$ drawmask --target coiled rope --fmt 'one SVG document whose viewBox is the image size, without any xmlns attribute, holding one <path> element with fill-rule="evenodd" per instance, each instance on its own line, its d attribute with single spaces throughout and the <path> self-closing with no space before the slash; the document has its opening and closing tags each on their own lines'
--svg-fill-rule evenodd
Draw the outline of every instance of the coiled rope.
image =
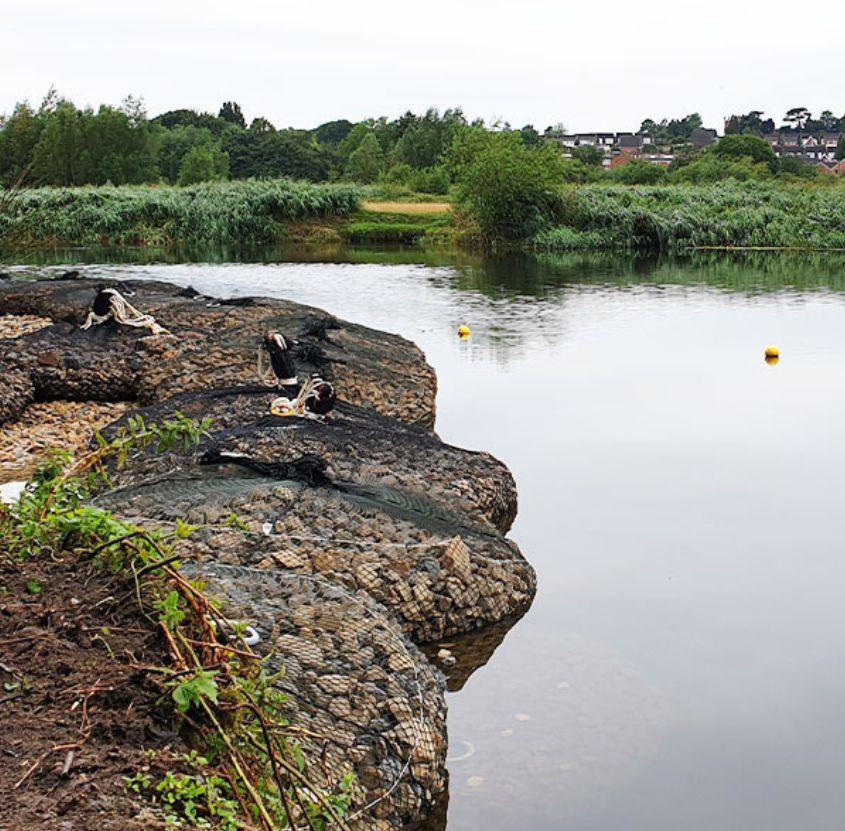
<svg viewBox="0 0 845 831">
<path fill-rule="evenodd" d="M 111 289 L 102 289 L 94 302 L 93 307 L 81 328 L 86 331 L 93 325 L 100 325 L 111 318 L 120 324 L 135 328 L 148 328 L 152 335 L 166 334 L 167 330 L 156 322 L 155 318 L 151 315 L 142 313 L 131 305 L 117 290 Z M 108 309 L 105 314 L 99 314 L 93 310 L 97 307 L 97 300 L 103 295 L 108 295 Z"/>
<path fill-rule="evenodd" d="M 270 405 L 270 413 L 275 416 L 286 417 L 297 417 L 325 423 L 325 416 L 314 412 L 308 408 L 307 404 L 310 399 L 316 398 L 318 388 L 325 383 L 319 376 L 314 375 L 304 382 L 297 396 L 293 399 L 283 396 L 275 398 Z"/>
</svg>

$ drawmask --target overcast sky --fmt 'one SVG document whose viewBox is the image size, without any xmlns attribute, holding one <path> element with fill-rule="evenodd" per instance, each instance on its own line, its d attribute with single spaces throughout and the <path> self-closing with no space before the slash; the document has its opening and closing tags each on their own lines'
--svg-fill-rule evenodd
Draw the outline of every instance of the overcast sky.
<svg viewBox="0 0 845 831">
<path fill-rule="evenodd" d="M 721 128 L 723 115 L 760 108 L 778 120 L 789 106 L 806 106 L 815 114 L 828 107 L 838 115 L 845 113 L 842 0 L 817 0 L 806 7 L 791 5 L 782 12 L 772 0 L 724 0 L 656 2 L 652 0 L 512 0 L 405 0 L 225 0 L 145 0 L 129 3 L 118 0 L 25 0 L 2 9 L 0 60 L 0 112 L 9 111 L 17 100 L 39 101 L 51 84 L 78 104 L 118 103 L 128 93 L 144 97 L 150 115 L 181 106 L 216 111 L 223 100 L 238 100 L 248 121 L 261 114 L 278 126 L 312 127 L 334 118 L 394 117 L 407 110 L 461 106 L 469 117 L 503 118 L 516 127 L 532 122 L 539 130 L 560 121 L 573 130 L 634 130 L 644 117 L 677 117 L 698 110 L 707 125 Z"/>
</svg>

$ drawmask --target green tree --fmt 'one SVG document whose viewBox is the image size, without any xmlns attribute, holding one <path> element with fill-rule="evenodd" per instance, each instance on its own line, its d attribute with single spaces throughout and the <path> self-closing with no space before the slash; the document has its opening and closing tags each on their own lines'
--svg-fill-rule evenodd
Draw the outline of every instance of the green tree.
<svg viewBox="0 0 845 831">
<path fill-rule="evenodd" d="M 201 146 L 219 148 L 219 140 L 208 128 L 192 126 L 178 126 L 171 129 L 161 129 L 157 135 L 158 157 L 158 168 L 164 179 L 170 183 L 176 183 L 179 179 L 180 170 L 184 157 L 195 147 Z"/>
<path fill-rule="evenodd" d="M 377 179 L 383 167 L 384 160 L 381 148 L 375 135 L 371 131 L 362 140 L 356 149 L 351 153 L 347 167 L 347 177 L 354 181 L 364 183 L 372 183 Z"/>
<path fill-rule="evenodd" d="M 702 154 L 688 164 L 673 171 L 669 177 L 673 182 L 693 184 L 705 184 L 730 179 L 734 179 L 738 181 L 758 181 L 772 178 L 773 172 L 767 164 L 762 162 L 756 162 L 749 156 L 720 156 L 711 151 Z"/>
<path fill-rule="evenodd" d="M 145 114 L 136 101 L 129 99 L 118 109 L 103 105 L 95 115 L 86 110 L 82 114 L 82 133 L 78 171 L 78 183 L 103 184 L 109 182 L 116 184 L 134 184 L 157 180 L 158 174 L 154 142 Z"/>
<path fill-rule="evenodd" d="M 43 184 L 65 186 L 84 183 L 81 173 L 81 154 L 83 143 L 83 114 L 72 103 L 63 100 L 58 102 L 54 110 L 45 116 L 45 123 L 32 157 L 32 172 L 36 181 Z"/>
<path fill-rule="evenodd" d="M 838 161 L 845 159 L 845 135 L 840 134 L 838 139 L 836 148 L 835 153 L 835 159 Z"/>
<path fill-rule="evenodd" d="M 467 125 L 461 109 L 446 110 L 441 117 L 438 110 L 432 108 L 421 118 L 409 123 L 397 123 L 396 128 L 400 136 L 396 145 L 398 160 L 407 162 L 412 167 L 419 169 L 432 167 L 439 163 L 444 153 L 450 146 L 457 130 Z M 407 120 L 407 114 L 402 118 Z"/>
<path fill-rule="evenodd" d="M 346 138 L 353 127 L 352 123 L 345 119 L 327 122 L 315 128 L 313 132 L 315 138 L 319 143 L 336 146 Z"/>
<path fill-rule="evenodd" d="M 249 130 L 253 132 L 274 132 L 276 127 L 267 119 L 262 117 L 258 117 L 253 119 L 249 126 Z"/>
<path fill-rule="evenodd" d="M 246 128 L 246 122 L 240 107 L 238 103 L 229 101 L 223 103 L 217 116 L 221 119 L 240 128 Z"/>
<path fill-rule="evenodd" d="M 343 165 L 347 165 L 351 155 L 358 147 L 366 136 L 374 131 L 373 130 L 370 122 L 363 122 L 355 124 L 339 144 L 338 151 L 340 157 Z"/>
<path fill-rule="evenodd" d="M 215 180 L 223 179 L 228 177 L 228 158 L 227 154 L 213 147 L 204 145 L 198 145 L 190 149 L 185 155 L 180 166 L 178 181 L 179 185 L 186 185 Z"/>
<path fill-rule="evenodd" d="M 743 115 L 733 115 L 726 121 L 725 134 L 743 134 L 748 133 L 757 135 L 770 134 L 775 131 L 775 122 L 771 119 L 763 119 L 764 111 L 752 111 Z"/>
<path fill-rule="evenodd" d="M 476 218 L 485 237 L 492 242 L 514 242 L 527 239 L 552 222 L 558 203 L 557 189 L 562 181 L 564 162 L 557 148 L 548 143 L 536 149 L 525 147 L 518 133 L 489 133 L 485 141 L 478 141 L 477 134 L 473 136 L 476 153 L 467 155 L 459 166 L 458 197 L 460 204 Z M 468 148 L 465 144 L 461 149 L 465 154 Z"/>
<path fill-rule="evenodd" d="M 817 176 L 817 172 L 814 166 L 798 158 L 792 157 L 783 157 L 779 159 L 779 173 L 787 175 L 792 177 L 804 179 L 812 179 Z"/>
<path fill-rule="evenodd" d="M 448 193 L 450 182 L 450 177 L 445 167 L 441 165 L 431 168 L 417 170 L 411 169 L 407 179 L 407 184 L 410 189 L 416 192 L 439 195 L 444 195 Z"/>
<path fill-rule="evenodd" d="M 230 123 L 210 113 L 201 113 L 191 109 L 179 109 L 160 114 L 151 120 L 151 124 L 169 129 L 185 126 L 198 127 L 207 129 L 219 137 Z"/>
<path fill-rule="evenodd" d="M 771 146 L 766 140 L 754 135 L 726 135 L 719 140 L 709 152 L 720 158 L 726 159 L 748 157 L 755 163 L 765 163 L 774 174 L 778 171 L 778 160 Z"/>
<path fill-rule="evenodd" d="M 538 132 L 530 123 L 521 128 L 520 133 L 523 143 L 527 147 L 537 147 L 541 142 L 540 134 Z"/>
<path fill-rule="evenodd" d="M 303 130 L 279 130 L 271 132 L 233 129 L 223 134 L 222 149 L 228 154 L 231 174 L 235 179 L 251 178 L 284 177 L 321 181 L 328 179 L 333 154 L 315 142 L 311 133 Z"/>
<path fill-rule="evenodd" d="M 604 151 L 594 145 L 584 144 L 573 149 L 572 154 L 573 158 L 588 166 L 601 167 L 605 156 Z"/>
<path fill-rule="evenodd" d="M 649 118 L 643 121 L 640 128 L 640 132 L 647 133 L 666 143 L 682 143 L 690 140 L 694 131 L 702 126 L 702 117 L 697 113 L 692 113 L 681 119 L 663 119 L 659 123 Z"/>
<path fill-rule="evenodd" d="M 829 131 L 837 129 L 839 125 L 839 119 L 829 110 L 824 110 L 819 117 L 819 121 L 823 129 Z"/>
<path fill-rule="evenodd" d="M 807 121 L 812 118 L 810 111 L 805 107 L 795 107 L 788 110 L 784 117 L 784 122 L 792 125 L 799 130 L 803 129 Z"/>
<path fill-rule="evenodd" d="M 445 165 L 452 179 L 456 181 L 461 179 L 465 170 L 481 153 L 489 148 L 494 141 L 493 134 L 481 126 L 474 125 L 459 129 L 455 134 L 445 160 Z"/>
<path fill-rule="evenodd" d="M 33 183 L 32 168 L 34 150 L 40 139 L 45 123 L 42 114 L 32 109 L 27 102 L 17 104 L 11 116 L 0 122 L 0 185 L 11 186 L 19 183 Z"/>
</svg>

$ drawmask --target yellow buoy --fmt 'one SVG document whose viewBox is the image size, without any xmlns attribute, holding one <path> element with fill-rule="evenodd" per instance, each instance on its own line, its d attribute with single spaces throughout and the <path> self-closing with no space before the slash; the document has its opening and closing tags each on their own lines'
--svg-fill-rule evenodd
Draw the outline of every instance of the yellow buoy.
<svg viewBox="0 0 845 831">
<path fill-rule="evenodd" d="M 779 349 L 774 346 L 768 346 L 765 350 L 765 356 L 768 358 L 775 358 L 779 357 Z"/>
<path fill-rule="evenodd" d="M 470 328 L 466 325 L 460 325 L 457 331 L 459 337 L 464 338 L 468 338 L 471 333 Z"/>
<path fill-rule="evenodd" d="M 779 356 L 769 356 L 767 355 L 764 359 L 768 365 L 775 365 L 779 363 Z"/>
</svg>

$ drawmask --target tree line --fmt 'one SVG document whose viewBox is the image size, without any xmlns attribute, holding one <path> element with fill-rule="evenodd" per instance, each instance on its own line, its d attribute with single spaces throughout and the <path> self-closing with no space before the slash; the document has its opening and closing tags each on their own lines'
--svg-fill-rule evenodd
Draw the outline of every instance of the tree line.
<svg viewBox="0 0 845 831">
<path fill-rule="evenodd" d="M 725 123 L 725 134 L 733 134 L 770 135 L 779 131 L 813 133 L 845 133 L 845 115 L 838 117 L 830 110 L 824 110 L 816 119 L 806 107 L 793 107 L 786 112 L 782 120 L 782 125 L 778 128 L 773 118 L 766 118 L 763 111 L 753 110 L 748 113 L 730 116 Z"/>
<path fill-rule="evenodd" d="M 329 121 L 313 129 L 278 128 L 265 117 L 255 117 L 248 123 L 238 102 L 224 102 L 216 114 L 189 109 L 174 110 L 149 118 L 142 101 L 128 96 L 118 107 L 80 108 L 51 90 L 38 107 L 19 102 L 10 115 L 0 118 L 0 186 L 169 183 L 185 185 L 214 180 L 291 178 L 316 182 L 347 181 L 442 195 L 459 184 L 461 147 L 477 145 L 482 135 L 507 136 L 505 147 L 537 151 L 550 145 L 531 124 L 515 130 L 505 122 L 487 124 L 480 119 L 470 123 L 459 108 L 415 114 L 409 111 L 394 119 L 372 118 L 356 123 L 344 119 Z M 590 146 L 579 147 L 559 170 L 560 178 L 568 182 L 594 182 L 606 177 L 628 184 L 647 184 L 661 181 L 700 182 L 728 179 L 758 179 L 779 176 L 810 178 L 816 175 L 812 167 L 794 159 L 776 159 L 766 142 L 756 137 L 767 132 L 773 123 L 760 110 L 728 119 L 728 134 L 713 152 L 693 154 L 688 143 L 703 121 L 697 112 L 677 119 L 644 119 L 640 130 L 675 147 L 675 160 L 670 171 L 639 161 L 611 173 L 602 170 L 603 152 Z M 792 108 L 786 113 L 785 122 L 805 132 L 822 124 L 826 130 L 845 128 L 845 116 L 839 120 L 826 111 L 816 120 L 805 108 Z M 845 138 L 836 156 L 845 159 Z M 547 127 L 546 134 L 563 129 Z"/>
<path fill-rule="evenodd" d="M 11 114 L 0 119 L 0 184 L 69 186 L 87 184 L 137 184 L 163 181 L 172 184 L 191 184 L 208 180 L 288 177 L 313 181 L 347 180 L 365 183 L 381 180 L 425 192 L 444 193 L 450 182 L 441 162 L 458 129 L 469 125 L 460 108 L 440 113 L 434 108 L 419 116 L 409 111 L 397 119 L 373 118 L 356 124 L 344 119 L 328 122 L 310 130 L 277 127 L 264 117 L 255 117 L 248 124 L 238 103 L 225 101 L 216 114 L 189 109 L 172 110 L 149 119 L 141 100 L 129 97 L 118 107 L 80 108 L 51 90 L 37 108 L 26 102 L 18 103 Z M 539 134 L 532 128 L 525 128 L 527 142 L 540 143 Z"/>
</svg>

